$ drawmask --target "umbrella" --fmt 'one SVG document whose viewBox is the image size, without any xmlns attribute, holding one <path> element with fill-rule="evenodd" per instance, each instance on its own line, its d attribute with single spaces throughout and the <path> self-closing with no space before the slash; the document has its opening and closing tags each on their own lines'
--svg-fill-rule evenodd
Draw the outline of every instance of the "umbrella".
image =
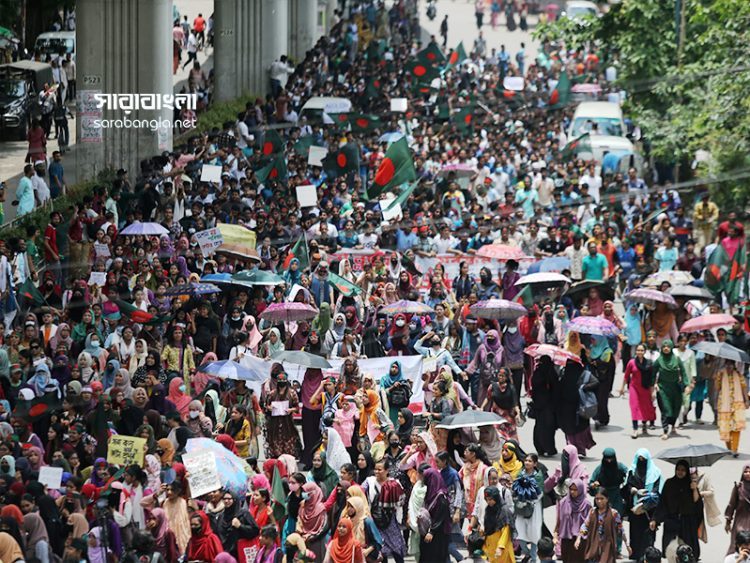
<svg viewBox="0 0 750 563">
<path fill-rule="evenodd" d="M 584 280 L 571 284 L 570 287 L 566 290 L 565 294 L 571 296 L 582 293 L 587 293 L 590 289 L 594 288 L 598 290 L 601 298 L 604 299 L 613 299 L 614 295 L 614 290 L 612 284 L 601 280 Z"/>
<path fill-rule="evenodd" d="M 682 285 L 689 284 L 696 280 L 689 272 L 678 270 L 671 270 L 669 271 L 658 272 L 648 276 L 643 280 L 642 285 L 649 287 L 659 287 L 663 282 L 667 282 L 671 285 Z"/>
<path fill-rule="evenodd" d="M 730 326 L 734 324 L 735 320 L 733 316 L 723 313 L 717 314 L 708 314 L 693 318 L 685 322 L 680 328 L 680 332 L 697 332 L 725 326 Z"/>
<path fill-rule="evenodd" d="M 620 332 L 616 325 L 606 319 L 599 317 L 580 316 L 566 323 L 566 329 L 584 334 L 597 335 L 609 337 L 616 336 Z"/>
<path fill-rule="evenodd" d="M 392 143 L 405 136 L 402 132 L 390 132 L 384 134 L 379 137 L 378 141 L 381 143 Z"/>
<path fill-rule="evenodd" d="M 393 315 L 400 313 L 422 315 L 434 313 L 434 309 L 423 303 L 414 301 L 404 300 L 400 300 L 398 301 L 383 307 L 380 311 L 382 314 Z"/>
<path fill-rule="evenodd" d="M 136 235 L 155 235 L 159 236 L 164 235 L 168 235 L 169 231 L 164 227 L 158 223 L 152 222 L 134 222 L 134 223 L 124 228 L 119 234 L 124 236 L 129 235 L 131 236 Z"/>
<path fill-rule="evenodd" d="M 441 168 L 438 174 L 440 177 L 447 176 L 452 172 L 456 173 L 456 177 L 470 177 L 476 174 L 476 170 L 470 165 L 466 164 L 450 164 Z"/>
<path fill-rule="evenodd" d="M 208 438 L 189 438 L 186 444 L 186 452 L 192 452 L 211 451 L 215 457 L 219 478 L 224 488 L 237 495 L 244 495 L 247 491 L 247 481 L 251 473 L 249 465 L 245 461 L 235 454 L 228 450 L 220 443 Z"/>
<path fill-rule="evenodd" d="M 666 449 L 658 453 L 654 458 L 666 461 L 676 465 L 679 461 L 684 460 L 692 467 L 705 466 L 710 466 L 723 457 L 733 454 L 730 450 L 720 446 L 712 444 L 695 445 L 689 444 L 681 446 Z"/>
<path fill-rule="evenodd" d="M 198 371 L 206 374 L 225 379 L 252 381 L 265 381 L 267 378 L 263 375 L 244 367 L 238 363 L 231 360 L 223 360 L 209 363 L 199 366 Z"/>
<path fill-rule="evenodd" d="M 272 286 L 280 285 L 285 283 L 285 280 L 280 276 L 271 272 L 257 269 L 250 270 L 244 270 L 234 274 L 232 277 L 232 282 L 240 282 L 247 285 Z"/>
<path fill-rule="evenodd" d="M 570 283 L 572 282 L 568 277 L 558 273 L 548 272 L 540 272 L 538 273 L 532 273 L 521 277 L 514 285 L 518 286 L 536 284 L 540 284 L 558 286 Z"/>
<path fill-rule="evenodd" d="M 640 303 L 648 305 L 654 305 L 659 302 L 664 303 L 671 307 L 676 308 L 677 305 L 673 297 L 669 294 L 655 289 L 643 288 L 639 288 L 623 295 L 623 300 L 626 302 L 631 302 Z"/>
<path fill-rule="evenodd" d="M 572 360 L 582 365 L 582 362 L 579 356 L 573 353 L 556 346 L 547 344 L 532 344 L 526 348 L 524 352 L 534 358 L 538 358 L 545 355 L 551 357 L 554 363 L 560 366 L 565 366 L 568 360 Z"/>
<path fill-rule="evenodd" d="M 317 316 L 318 312 L 315 308 L 304 303 L 294 302 L 291 303 L 285 302 L 283 303 L 273 303 L 266 308 L 261 314 L 261 318 L 269 321 L 273 323 L 282 322 L 296 322 L 304 320 L 309 320 Z"/>
<path fill-rule="evenodd" d="M 566 257 L 550 257 L 534 263 L 529 266 L 527 270 L 527 274 L 542 272 L 561 272 L 562 270 L 570 268 L 570 260 Z"/>
<path fill-rule="evenodd" d="M 704 288 L 696 287 L 692 285 L 678 285 L 680 286 L 673 287 L 668 290 L 669 294 L 675 297 L 681 297 L 689 299 L 695 299 L 711 301 L 715 298 L 712 293 Z"/>
<path fill-rule="evenodd" d="M 727 343 L 711 342 L 707 342 L 703 341 L 696 344 L 693 348 L 696 351 L 701 351 L 706 354 L 726 359 L 732 361 L 737 361 L 745 363 L 750 363 L 750 355 L 743 351 Z"/>
<path fill-rule="evenodd" d="M 169 288 L 165 291 L 165 295 L 170 297 L 187 295 L 191 296 L 200 295 L 206 295 L 220 293 L 223 291 L 218 287 L 211 283 L 198 283 L 192 282 L 185 284 L 180 284 Z"/>
<path fill-rule="evenodd" d="M 243 259 L 251 259 L 260 262 L 260 257 L 255 249 L 239 243 L 230 243 L 224 242 L 220 247 L 215 250 L 216 253 L 220 253 Z"/>
<path fill-rule="evenodd" d="M 516 247 L 507 245 L 491 244 L 481 247 L 477 252 L 477 256 L 492 258 L 499 260 L 518 260 L 525 259 L 526 256 L 520 247 Z"/>
<path fill-rule="evenodd" d="M 456 414 L 448 416 L 436 427 L 450 430 L 460 428 L 467 428 L 485 426 L 491 426 L 505 424 L 509 424 L 508 420 L 494 413 L 477 410 L 466 410 Z"/>
<path fill-rule="evenodd" d="M 507 300 L 497 298 L 480 301 L 470 307 L 470 311 L 480 318 L 501 320 L 499 319 L 510 320 L 515 320 L 527 314 L 527 310 L 522 304 Z"/>
<path fill-rule="evenodd" d="M 323 357 L 303 351 L 282 351 L 273 356 L 272 359 L 279 362 L 293 364 L 316 369 L 328 369 L 332 367 L 330 363 Z"/>
</svg>

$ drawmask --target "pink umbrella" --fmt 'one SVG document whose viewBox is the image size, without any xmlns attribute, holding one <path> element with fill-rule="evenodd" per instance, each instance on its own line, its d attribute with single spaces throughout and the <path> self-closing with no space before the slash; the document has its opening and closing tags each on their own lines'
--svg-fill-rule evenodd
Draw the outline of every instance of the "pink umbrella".
<svg viewBox="0 0 750 563">
<path fill-rule="evenodd" d="M 547 344 L 532 344 L 525 349 L 525 353 L 536 359 L 544 355 L 551 357 L 554 363 L 560 366 L 565 366 L 568 360 L 572 360 L 582 365 L 582 362 L 579 356 L 573 353 L 556 346 Z"/>
<path fill-rule="evenodd" d="M 581 316 L 565 323 L 568 330 L 584 334 L 597 335 L 609 337 L 616 336 L 620 332 L 616 325 L 606 319 L 599 317 Z"/>
<path fill-rule="evenodd" d="M 677 308 L 677 305 L 673 297 L 669 294 L 655 289 L 644 288 L 640 288 L 627 293 L 623 297 L 624 302 L 632 302 L 641 303 L 649 305 L 653 305 L 659 302 L 664 303 L 673 308 Z"/>
<path fill-rule="evenodd" d="M 477 302 L 470 307 L 470 311 L 480 318 L 500 320 L 515 320 L 527 314 L 527 309 L 520 303 L 502 299 L 490 299 Z"/>
<path fill-rule="evenodd" d="M 261 318 L 273 322 L 295 322 L 305 320 L 309 320 L 317 316 L 318 312 L 315 308 L 304 303 L 295 302 L 289 303 L 273 303 L 266 308 L 261 314 Z"/>
<path fill-rule="evenodd" d="M 480 256 L 502 260 L 520 260 L 526 258 L 526 256 L 523 252 L 520 247 L 517 247 L 506 245 L 491 244 L 483 246 L 477 251 L 477 255 Z"/>
<path fill-rule="evenodd" d="M 451 172 L 455 172 L 457 177 L 470 177 L 476 174 L 476 169 L 470 165 L 465 163 L 457 163 L 443 166 L 437 176 L 447 176 Z"/>
<path fill-rule="evenodd" d="M 730 315 L 722 313 L 718 314 L 709 314 L 700 316 L 686 321 L 680 328 L 680 332 L 697 332 L 725 326 L 730 326 L 735 323 L 735 319 Z"/>
</svg>

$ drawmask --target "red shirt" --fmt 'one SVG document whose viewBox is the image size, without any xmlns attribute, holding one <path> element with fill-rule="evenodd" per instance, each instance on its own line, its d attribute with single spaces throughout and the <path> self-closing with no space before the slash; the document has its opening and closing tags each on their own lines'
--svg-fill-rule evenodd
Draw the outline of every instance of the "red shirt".
<svg viewBox="0 0 750 563">
<path fill-rule="evenodd" d="M 205 19 L 199 16 L 195 18 L 193 26 L 195 30 L 195 31 L 200 32 L 204 31 L 205 27 Z"/>
<path fill-rule="evenodd" d="M 57 244 L 57 233 L 56 228 L 49 223 L 45 230 L 44 236 L 47 243 L 54 253 L 59 256 L 59 252 Z M 45 261 L 50 262 L 55 260 L 55 259 L 45 245 Z"/>
</svg>

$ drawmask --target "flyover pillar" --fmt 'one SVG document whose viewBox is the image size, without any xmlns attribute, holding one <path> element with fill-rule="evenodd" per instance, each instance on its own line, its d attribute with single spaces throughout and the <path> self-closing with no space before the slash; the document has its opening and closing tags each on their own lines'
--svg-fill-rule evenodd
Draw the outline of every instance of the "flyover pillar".
<svg viewBox="0 0 750 563">
<path fill-rule="evenodd" d="M 306 52 L 312 48 L 317 38 L 318 0 L 290 0 L 289 12 L 290 16 L 289 22 L 290 28 L 289 52 L 297 64 L 304 59 Z"/>
</svg>

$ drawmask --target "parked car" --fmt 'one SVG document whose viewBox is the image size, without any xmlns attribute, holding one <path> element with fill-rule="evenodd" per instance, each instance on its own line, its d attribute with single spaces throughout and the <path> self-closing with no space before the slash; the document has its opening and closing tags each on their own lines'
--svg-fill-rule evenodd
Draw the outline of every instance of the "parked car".
<svg viewBox="0 0 750 563">
<path fill-rule="evenodd" d="M 595 128 L 598 135 L 608 135 L 618 137 L 626 137 L 627 131 L 624 121 L 622 110 L 618 104 L 610 102 L 598 101 L 580 102 L 575 111 L 571 123 L 568 130 L 568 137 L 572 139 L 584 133 L 593 131 Z"/>
<path fill-rule="evenodd" d="M 52 68 L 49 64 L 24 60 L 13 63 L 0 65 L 0 135 L 5 138 L 10 137 L 25 141 L 31 120 L 38 112 L 39 92 L 43 91 L 45 84 L 53 84 Z"/>
<path fill-rule="evenodd" d="M 59 32 L 48 32 L 40 34 L 35 41 L 34 51 L 41 53 L 46 59 L 46 55 L 57 56 L 64 54 L 70 53 L 75 61 L 76 45 L 76 38 L 75 31 L 63 31 Z"/>
</svg>

